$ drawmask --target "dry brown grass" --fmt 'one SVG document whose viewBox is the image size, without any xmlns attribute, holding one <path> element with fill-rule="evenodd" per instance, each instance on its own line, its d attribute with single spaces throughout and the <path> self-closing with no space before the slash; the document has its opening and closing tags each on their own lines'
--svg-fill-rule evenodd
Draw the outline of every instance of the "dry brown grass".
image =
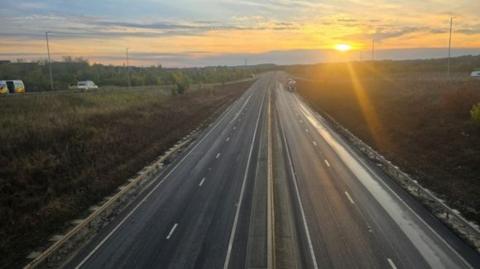
<svg viewBox="0 0 480 269">
<path fill-rule="evenodd" d="M 210 116 L 236 98 L 249 86 L 250 82 L 228 85 L 223 89 L 218 88 L 214 91 L 196 91 L 182 96 L 168 97 L 163 92 L 154 90 L 136 91 L 103 91 L 65 95 L 23 96 L 0 98 L 0 204 L 0 267 L 10 268 L 17 266 L 30 250 L 45 242 L 49 235 L 59 230 L 65 222 L 77 217 L 89 207 L 108 195 L 130 177 Z"/>
</svg>

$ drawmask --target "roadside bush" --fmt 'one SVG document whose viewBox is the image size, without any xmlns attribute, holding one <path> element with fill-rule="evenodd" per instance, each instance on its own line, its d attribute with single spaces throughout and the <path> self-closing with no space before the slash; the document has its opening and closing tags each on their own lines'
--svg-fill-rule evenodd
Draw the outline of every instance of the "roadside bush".
<svg viewBox="0 0 480 269">
<path fill-rule="evenodd" d="M 480 124 L 480 103 L 474 105 L 471 110 L 470 112 L 471 118 L 476 124 Z"/>
</svg>

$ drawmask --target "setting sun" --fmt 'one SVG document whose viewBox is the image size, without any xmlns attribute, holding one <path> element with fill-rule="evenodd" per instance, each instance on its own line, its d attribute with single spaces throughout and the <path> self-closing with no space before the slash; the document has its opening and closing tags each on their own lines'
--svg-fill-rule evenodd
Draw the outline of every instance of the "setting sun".
<svg viewBox="0 0 480 269">
<path fill-rule="evenodd" d="M 335 44 L 335 49 L 339 51 L 344 52 L 351 50 L 353 48 L 350 45 L 346 44 L 337 44 L 336 46 Z"/>
</svg>

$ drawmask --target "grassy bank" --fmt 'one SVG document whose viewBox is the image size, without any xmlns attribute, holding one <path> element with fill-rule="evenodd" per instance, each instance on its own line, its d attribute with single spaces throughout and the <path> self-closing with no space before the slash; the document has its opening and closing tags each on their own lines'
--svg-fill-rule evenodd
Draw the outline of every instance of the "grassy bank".
<svg viewBox="0 0 480 269">
<path fill-rule="evenodd" d="M 138 171 L 219 109 L 224 107 L 247 89 L 251 82 L 244 82 L 235 84 L 216 87 L 212 90 L 199 90 L 179 96 L 167 96 L 160 90 L 128 91 L 101 91 L 63 95 L 35 95 L 0 98 L 0 205 L 0 267 L 9 268 L 16 266 L 31 250 L 44 242 L 53 233 L 59 230 L 66 222 L 80 215 L 90 206 L 109 194 Z"/>
<path fill-rule="evenodd" d="M 413 71 L 406 67 L 392 72 L 380 65 L 362 64 L 340 64 L 310 67 L 307 77 L 312 80 L 298 81 L 298 92 L 310 102 L 316 109 L 325 111 L 360 138 L 421 182 L 425 186 L 432 190 L 454 207 L 461 210 L 468 218 L 480 223 L 480 126 L 471 119 L 470 112 L 473 105 L 480 102 L 480 81 L 469 78 L 467 73 L 455 73 L 449 81 L 444 73 L 433 70 Z"/>
</svg>

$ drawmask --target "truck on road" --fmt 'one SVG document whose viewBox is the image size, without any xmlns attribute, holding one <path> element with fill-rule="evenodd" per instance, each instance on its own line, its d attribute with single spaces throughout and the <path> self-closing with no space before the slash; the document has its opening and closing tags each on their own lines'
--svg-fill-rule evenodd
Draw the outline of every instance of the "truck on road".
<svg viewBox="0 0 480 269">
<path fill-rule="evenodd" d="M 288 81 L 287 85 L 288 91 L 293 92 L 296 90 L 296 81 L 290 78 Z"/>
</svg>

